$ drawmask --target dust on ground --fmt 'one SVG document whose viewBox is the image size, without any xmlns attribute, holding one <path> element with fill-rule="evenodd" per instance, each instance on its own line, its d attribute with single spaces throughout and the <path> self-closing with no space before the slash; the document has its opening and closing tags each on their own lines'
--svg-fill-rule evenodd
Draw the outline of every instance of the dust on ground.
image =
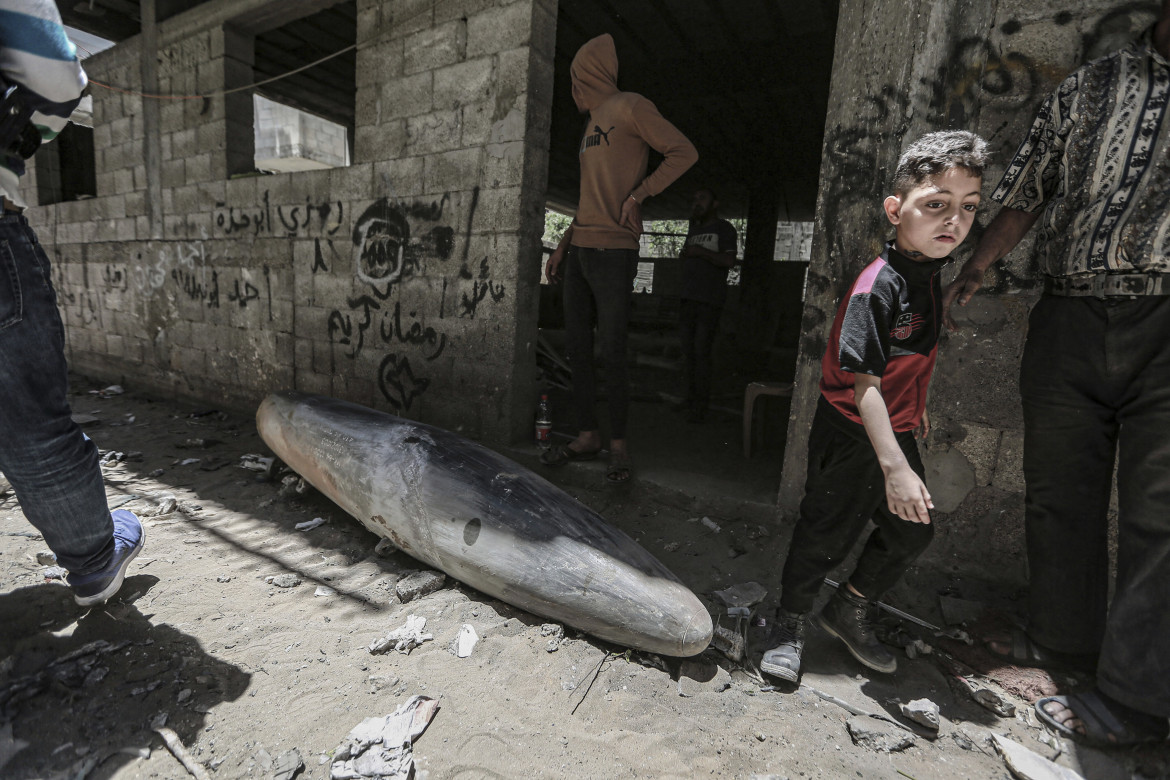
<svg viewBox="0 0 1170 780">
<path fill-rule="evenodd" d="M 414 694 L 434 697 L 441 709 L 413 749 L 420 778 L 600 777 L 999 778 L 1008 774 L 989 737 L 1000 733 L 1089 777 L 1165 776 L 1170 756 L 1164 748 L 1102 753 L 1055 739 L 1037 724 L 1027 703 L 982 677 L 968 678 L 1015 706 L 1016 716 L 1000 717 L 978 704 L 937 653 L 901 661 L 895 675 L 869 674 L 829 639 L 812 631 L 805 653 L 804 687 L 772 686 L 713 650 L 687 662 L 627 651 L 568 629 L 560 642 L 541 619 L 449 580 L 444 588 L 404 604 L 395 593 L 398 580 L 427 567 L 397 551 L 373 551 L 379 540 L 323 497 L 240 467 L 242 455 L 268 455 L 249 417 L 127 393 L 106 398 L 92 393 L 99 385 L 77 383 L 73 411 L 98 418 L 84 428 L 111 461 L 103 466 L 109 499 L 143 515 L 147 541 L 118 595 L 101 609 L 83 610 L 36 557 L 45 547 L 10 494 L 0 500 L 0 774 L 7 778 L 178 778 L 189 776 L 150 725 L 161 712 L 193 758 L 217 778 L 274 777 L 301 758 L 300 778 L 328 778 L 331 754 L 360 720 L 389 714 Z M 572 467 L 553 475 L 575 496 L 648 547 L 719 615 L 713 591 L 750 580 L 774 587 L 787 536 L 770 517 L 641 485 L 615 490 L 604 485 L 599 471 Z M 369 644 L 404 624 L 409 615 L 421 615 L 434 638 L 408 653 L 370 654 Z M 899 703 L 930 698 L 940 708 L 941 728 L 933 740 L 900 716 Z M 457 658 L 453 643 L 465 623 L 481 637 L 468 658 Z M 902 592 L 938 592 L 929 573 L 913 572 Z M 767 643 L 767 625 L 747 632 L 754 661 Z M 535 468 L 534 452 L 506 453 Z M 327 521 L 308 531 L 295 527 L 318 517 Z M 923 599 L 903 598 L 902 606 L 923 609 Z M 775 594 L 758 612 L 771 620 Z M 904 726 L 851 712 L 885 715 Z"/>
</svg>

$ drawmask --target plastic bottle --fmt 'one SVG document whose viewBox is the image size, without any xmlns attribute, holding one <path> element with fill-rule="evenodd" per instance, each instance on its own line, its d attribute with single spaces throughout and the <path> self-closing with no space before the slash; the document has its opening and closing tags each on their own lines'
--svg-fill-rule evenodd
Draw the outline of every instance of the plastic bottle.
<svg viewBox="0 0 1170 780">
<path fill-rule="evenodd" d="M 542 394 L 538 407 L 535 425 L 535 439 L 538 446 L 542 449 L 548 449 L 551 445 L 552 422 L 550 401 L 547 394 Z"/>
</svg>

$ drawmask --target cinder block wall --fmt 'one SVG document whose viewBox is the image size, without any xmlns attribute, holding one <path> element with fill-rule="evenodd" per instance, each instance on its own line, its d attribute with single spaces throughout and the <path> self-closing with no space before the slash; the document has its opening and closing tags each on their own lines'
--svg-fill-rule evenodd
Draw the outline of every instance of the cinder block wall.
<svg viewBox="0 0 1170 780">
<path fill-rule="evenodd" d="M 98 198 L 31 208 L 29 215 L 52 259 L 73 369 L 92 376 L 238 408 L 251 408 L 269 391 L 291 388 L 341 397 L 449 428 L 475 438 L 506 440 L 528 431 L 531 421 L 537 300 L 556 19 L 556 0 L 359 0 L 354 165 L 328 170 L 233 178 L 228 173 L 250 167 L 253 134 L 250 93 L 147 105 L 142 97 L 93 88 Z M 91 78 L 133 91 L 204 95 L 251 82 L 251 40 L 232 26 L 232 14 L 264 7 L 265 2 L 214 0 L 86 61 Z M 25 180 L 26 199 L 35 204 L 35 175 Z M 150 39 L 158 39 L 157 51 L 142 51 Z"/>
<path fill-rule="evenodd" d="M 803 492 L 808 432 L 816 402 L 821 359 L 836 306 L 856 274 L 893 232 L 878 208 L 903 144 L 925 132 L 945 128 L 973 129 L 989 140 L 994 160 L 986 175 L 978 224 L 947 275 L 948 281 L 976 244 L 981 230 L 998 208 L 988 199 L 1044 97 L 1079 64 L 1120 47 L 1156 19 L 1159 3 L 1104 3 L 1081 0 L 1055 5 L 1013 0 L 934 0 L 926 4 L 907 0 L 841 4 L 812 253 L 794 399 L 779 502 L 786 519 L 794 518 Z M 1024 579 L 1022 440 L 1022 416 L 1016 383 L 1030 306 L 1038 299 L 1040 280 L 1033 266 L 1030 237 L 988 276 L 983 291 L 964 309 L 955 308 L 962 331 L 944 337 L 928 406 L 935 427 L 923 455 L 936 508 L 936 540 L 927 556 L 950 569 L 999 581 Z"/>
</svg>

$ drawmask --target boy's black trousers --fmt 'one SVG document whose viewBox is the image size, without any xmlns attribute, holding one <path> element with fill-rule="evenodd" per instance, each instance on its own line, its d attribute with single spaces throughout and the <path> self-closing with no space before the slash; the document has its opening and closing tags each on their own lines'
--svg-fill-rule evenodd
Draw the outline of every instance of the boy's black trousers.
<svg viewBox="0 0 1170 780">
<path fill-rule="evenodd" d="M 907 567 L 926 549 L 933 535 L 933 525 L 905 521 L 889 511 L 885 491 L 885 479 L 864 427 L 849 420 L 834 409 L 822 396 L 815 414 L 809 440 L 808 465 L 805 494 L 783 572 L 781 606 L 790 612 L 805 613 L 811 610 L 824 578 L 846 558 L 872 518 L 875 526 L 848 582 L 868 599 L 878 600 L 901 576 Z M 922 479 L 925 473 L 912 431 L 896 433 L 896 438 L 913 471 Z"/>
</svg>

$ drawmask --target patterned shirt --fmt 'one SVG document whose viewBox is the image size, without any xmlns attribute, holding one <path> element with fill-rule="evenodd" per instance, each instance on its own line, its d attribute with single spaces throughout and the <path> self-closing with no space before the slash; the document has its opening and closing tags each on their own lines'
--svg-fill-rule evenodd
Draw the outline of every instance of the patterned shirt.
<svg viewBox="0 0 1170 780">
<path fill-rule="evenodd" d="M 1047 206 L 1038 224 L 1036 250 L 1040 268 L 1048 276 L 1063 277 L 1111 272 L 1170 272 L 1170 128 L 1166 119 L 1170 82 L 1170 63 L 1153 46 L 1151 29 L 1127 47 L 1085 65 L 1068 77 L 1043 103 L 1028 134 L 991 197 L 1002 205 L 1032 213 Z"/>
<path fill-rule="evenodd" d="M 21 87 L 26 104 L 34 109 L 31 119 L 45 141 L 51 140 L 64 128 L 86 85 L 86 76 L 77 58 L 74 45 L 68 38 L 55 3 L 50 0 L 0 0 L 0 73 L 7 82 Z M 0 193 L 14 203 L 23 206 L 19 191 L 19 178 L 25 169 L 24 160 L 14 156 L 0 156 Z"/>
</svg>

